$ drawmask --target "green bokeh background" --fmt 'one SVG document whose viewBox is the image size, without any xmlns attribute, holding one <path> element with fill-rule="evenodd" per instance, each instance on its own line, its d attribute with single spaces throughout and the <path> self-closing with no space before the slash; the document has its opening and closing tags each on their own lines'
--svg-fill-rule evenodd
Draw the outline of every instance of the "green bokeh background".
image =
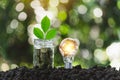
<svg viewBox="0 0 120 80">
<path fill-rule="evenodd" d="M 102 65 L 104 66 L 109 65 L 109 61 L 107 58 L 105 61 L 99 62 L 100 61 L 95 58 L 95 50 L 100 50 L 104 52 L 105 52 L 106 48 L 113 42 L 118 41 L 120 40 L 120 0 L 69 0 L 69 2 L 67 3 L 60 3 L 59 1 L 59 5 L 56 6 L 58 10 L 58 12 L 56 18 L 59 20 L 60 24 L 58 27 L 54 27 L 57 29 L 57 33 L 58 33 L 56 37 L 58 42 L 55 48 L 55 66 L 63 66 L 63 60 L 58 48 L 61 40 L 67 37 L 70 37 L 79 39 L 80 43 L 79 51 L 78 52 L 73 63 L 74 66 L 79 64 L 84 68 L 88 68 L 95 65 Z M 35 19 L 35 14 L 33 9 L 30 5 L 32 1 L 33 0 L 0 0 L 0 65 L 3 63 L 12 64 L 16 64 L 19 66 L 24 66 L 32 67 L 32 63 L 33 47 L 28 41 L 29 36 L 28 35 L 28 29 L 27 31 L 28 26 L 32 23 L 37 23 Z M 50 0 L 38 0 L 41 2 L 41 6 L 46 10 L 49 8 L 49 4 Z M 93 14 L 93 10 L 96 8 L 100 8 L 101 9 L 103 13 L 101 17 L 97 17 Z M 20 3 L 20 2 L 24 3 L 25 6 L 23 10 L 19 12 L 18 13 L 15 9 L 18 3 Z M 87 8 L 87 12 L 84 14 L 80 14 L 78 11 L 78 6 L 83 5 Z M 10 28 L 10 24 L 13 19 L 16 19 L 19 23 L 18 27 L 14 29 Z M 23 11 L 27 14 L 27 18 L 23 21 L 19 20 L 18 15 Z M 88 53 L 88 54 L 87 58 L 86 55 L 84 58 L 84 53 Z M 96 38 L 93 34 L 96 34 L 99 33 Z"/>
</svg>

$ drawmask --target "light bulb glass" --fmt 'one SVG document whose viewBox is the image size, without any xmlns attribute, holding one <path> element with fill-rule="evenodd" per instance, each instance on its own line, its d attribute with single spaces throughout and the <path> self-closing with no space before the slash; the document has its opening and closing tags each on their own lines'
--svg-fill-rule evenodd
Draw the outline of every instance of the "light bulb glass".
<svg viewBox="0 0 120 80">
<path fill-rule="evenodd" d="M 59 49 L 63 57 L 63 60 L 65 64 L 65 68 L 67 69 L 68 68 L 72 68 L 72 62 L 74 59 L 74 57 L 77 52 L 79 45 L 79 40 L 70 38 L 65 38 L 67 39 L 64 39 L 61 43 L 59 47 Z"/>
</svg>

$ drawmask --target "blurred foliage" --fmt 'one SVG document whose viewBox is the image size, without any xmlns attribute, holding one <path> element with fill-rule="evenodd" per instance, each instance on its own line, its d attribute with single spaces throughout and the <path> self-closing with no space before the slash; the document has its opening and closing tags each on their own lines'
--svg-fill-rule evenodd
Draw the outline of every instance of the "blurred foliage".
<svg viewBox="0 0 120 80">
<path fill-rule="evenodd" d="M 58 31 L 58 36 L 56 37 L 58 41 L 58 43 L 55 50 L 55 66 L 59 66 L 63 65 L 63 63 L 61 55 L 58 50 L 59 44 L 61 40 L 67 37 L 78 38 L 80 42 L 80 45 L 78 53 L 73 64 L 75 65 L 79 64 L 86 68 L 90 67 L 97 64 L 102 65 L 108 65 L 110 60 L 106 60 L 103 64 L 103 62 L 98 62 L 100 61 L 95 58 L 95 50 L 98 49 L 103 50 L 101 51 L 105 52 L 106 47 L 110 45 L 112 42 L 119 41 L 120 39 L 120 0 L 55 0 L 57 2 L 53 2 L 55 1 L 53 0 L 37 0 L 41 2 L 41 6 L 46 10 L 48 10 L 50 6 L 50 4 L 54 3 L 56 4 L 51 6 L 55 8 L 57 15 L 56 17 L 58 21 L 59 25 L 55 26 Z M 29 31 L 27 30 L 29 25 L 33 23 L 37 23 L 36 17 L 35 15 L 35 11 L 30 5 L 32 1 L 33 0 L 0 0 L 0 57 L 5 59 L 6 60 L 10 63 L 14 63 L 18 65 L 19 65 L 23 64 L 21 63 L 32 64 L 33 47 L 28 41 L 29 38 L 28 33 Z M 23 3 L 24 4 L 24 8 L 16 9 L 19 3 Z M 102 12 L 99 11 L 101 10 Z M 19 15 L 21 14 L 22 16 Z"/>
</svg>

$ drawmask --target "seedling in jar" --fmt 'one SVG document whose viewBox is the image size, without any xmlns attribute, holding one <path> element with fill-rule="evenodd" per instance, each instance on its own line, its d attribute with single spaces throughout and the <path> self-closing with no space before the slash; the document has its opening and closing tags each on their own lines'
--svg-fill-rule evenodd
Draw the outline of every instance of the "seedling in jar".
<svg viewBox="0 0 120 80">
<path fill-rule="evenodd" d="M 50 19 L 46 16 L 42 19 L 41 23 L 41 27 L 39 27 L 41 28 L 35 27 L 33 31 L 34 35 L 39 39 L 35 39 L 34 42 L 34 49 L 33 62 L 34 66 L 37 66 L 41 68 L 49 68 L 54 66 L 54 61 L 53 63 L 54 57 L 54 53 L 53 55 L 54 51 L 53 40 L 52 40 L 56 35 L 56 30 L 54 29 L 50 29 Z"/>
</svg>

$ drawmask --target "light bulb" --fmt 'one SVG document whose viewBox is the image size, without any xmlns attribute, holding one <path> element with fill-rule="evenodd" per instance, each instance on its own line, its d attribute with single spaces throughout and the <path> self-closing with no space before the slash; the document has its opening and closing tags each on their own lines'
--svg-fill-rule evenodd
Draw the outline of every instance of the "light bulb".
<svg viewBox="0 0 120 80">
<path fill-rule="evenodd" d="M 70 68 L 71 70 L 72 66 L 72 62 L 74 59 L 75 54 L 76 54 L 79 47 L 79 40 L 78 39 L 66 38 L 63 40 L 62 41 L 60 44 L 59 48 L 60 52 L 63 57 L 63 60 L 65 64 L 65 68 L 67 69 Z"/>
</svg>

